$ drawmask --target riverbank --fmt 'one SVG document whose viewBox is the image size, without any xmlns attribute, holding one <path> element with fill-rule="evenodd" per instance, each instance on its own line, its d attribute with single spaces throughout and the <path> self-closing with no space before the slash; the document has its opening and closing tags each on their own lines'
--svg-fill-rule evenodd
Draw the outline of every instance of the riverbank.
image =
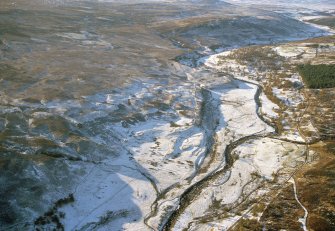
<svg viewBox="0 0 335 231">
<path fill-rule="evenodd" d="M 312 146 L 332 129 L 321 125 L 332 122 L 332 100 L 322 101 L 317 97 L 333 99 L 332 91 L 310 91 L 302 87 L 303 83 L 290 64 L 299 61 L 307 61 L 315 56 L 315 47 L 297 43 L 280 43 L 325 34 L 325 30 L 304 23 L 285 13 L 231 4 L 221 1 L 98 1 L 17 1 L 3 0 L 0 4 L 0 126 L 1 203 L 0 226 L 7 230 L 104 230 L 217 229 L 238 227 L 246 217 L 252 222 L 269 227 L 300 228 L 305 207 L 308 213 L 307 226 L 315 213 L 300 195 L 302 182 L 295 177 L 295 192 L 292 184 L 285 183 L 296 170 L 316 158 Z M 292 218 L 290 223 L 278 218 L 282 201 L 272 204 L 278 194 L 294 202 L 282 219 Z M 311 60 L 319 63 L 324 59 Z M 321 12 L 308 11 L 314 15 Z M 317 130 L 324 131 L 320 136 Z"/>
<path fill-rule="evenodd" d="M 295 74 L 296 70 L 294 67 L 298 63 L 308 62 L 307 60 L 315 59 L 315 50 L 310 50 L 308 42 L 312 43 L 314 39 L 292 44 L 284 44 L 277 47 L 273 46 L 261 47 L 262 51 L 261 53 L 258 47 L 235 50 L 212 56 L 205 61 L 205 65 L 212 68 L 216 68 L 221 72 L 228 72 L 232 73 L 240 78 L 255 82 L 260 83 L 265 90 L 267 97 L 271 99 L 276 106 L 271 107 L 277 112 L 275 113 L 264 112 L 273 116 L 267 118 L 278 125 L 278 119 L 280 122 L 276 139 L 282 139 L 290 143 L 296 144 L 297 149 L 304 150 L 300 159 L 295 159 L 299 163 L 292 169 L 291 174 L 284 168 L 272 175 L 280 178 L 285 179 L 283 183 L 279 188 L 285 188 L 286 181 L 292 178 L 301 167 L 309 163 L 315 159 L 315 149 L 311 152 L 308 146 L 312 143 L 318 142 L 320 134 L 317 131 L 317 127 L 311 125 L 308 116 L 312 111 L 310 98 L 306 94 L 306 92 L 313 93 L 307 89 L 300 90 L 304 82 Z M 214 219 L 210 215 L 209 209 L 206 215 L 216 221 L 208 225 L 197 226 L 196 222 L 190 227 L 205 228 L 214 227 L 227 229 L 232 226 L 235 228 L 242 227 L 256 227 L 258 223 L 263 227 L 275 225 L 267 214 L 274 212 L 275 210 L 271 203 L 267 205 L 260 202 L 256 195 L 254 206 L 240 206 L 242 210 L 233 212 L 227 210 L 225 214 L 225 219 Z M 300 213 L 296 213 L 295 225 L 290 216 L 290 223 L 286 219 L 284 215 L 276 222 L 277 227 L 299 227 L 307 229 L 307 218 L 308 211 L 297 199 L 296 211 L 302 208 L 305 210 L 305 216 Z M 328 50 L 324 50 L 319 60 L 326 62 L 326 57 L 331 57 L 333 47 L 331 45 Z M 321 103 L 329 97 L 322 98 L 318 97 L 322 107 L 318 110 L 335 110 L 332 106 Z M 259 204 L 262 204 L 262 211 L 253 212 L 255 207 L 259 210 Z M 325 90 L 323 94 L 332 94 L 333 89 Z M 292 156 L 293 149 L 287 151 L 286 155 Z M 270 50 L 276 51 L 280 50 L 279 57 Z M 333 114 L 329 114 L 329 127 L 331 125 L 331 118 Z M 324 43 L 319 45 L 327 45 L 329 41 L 325 38 Z M 255 148 L 254 146 L 246 153 L 252 153 Z M 266 153 L 271 154 L 274 149 L 270 148 Z M 290 160 L 288 165 L 294 166 L 294 161 Z M 272 200 L 263 195 L 261 196 L 266 198 L 263 202 Z M 285 69 L 282 69 L 283 61 L 285 62 Z M 278 69 L 276 65 L 278 62 L 281 67 Z M 219 205 L 224 206 L 219 199 Z M 259 217 L 255 216 L 259 212 Z M 293 49 L 297 52 L 292 53 Z M 294 118 L 290 119 L 293 114 Z M 324 121 L 328 121 L 325 117 Z M 263 185 L 263 189 L 267 187 Z M 210 220 L 206 220 L 205 224 Z M 285 52 L 290 52 L 289 55 Z M 222 222 L 225 220 L 229 222 Z"/>
</svg>

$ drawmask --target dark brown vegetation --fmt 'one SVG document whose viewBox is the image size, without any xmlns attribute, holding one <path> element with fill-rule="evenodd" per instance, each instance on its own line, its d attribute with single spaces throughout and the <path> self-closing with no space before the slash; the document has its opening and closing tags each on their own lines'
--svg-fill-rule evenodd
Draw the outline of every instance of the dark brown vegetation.
<svg viewBox="0 0 335 231">
<path fill-rule="evenodd" d="M 330 88 L 328 89 L 323 89 L 317 90 L 313 89 L 306 91 L 306 95 L 309 100 L 309 106 L 306 112 L 306 117 L 313 125 L 313 127 L 317 129 L 317 135 L 320 139 L 324 141 L 329 140 L 335 140 L 335 106 L 333 102 L 335 97 L 335 93 L 334 89 Z M 304 135 L 309 135 L 303 129 Z"/>
<path fill-rule="evenodd" d="M 253 47 L 247 47 L 239 49 L 226 57 L 229 58 L 237 60 L 240 64 L 244 65 L 248 65 L 258 70 L 259 71 L 264 72 L 268 70 L 277 71 L 281 69 L 284 63 L 284 58 L 277 55 L 275 51 L 269 47 L 255 46 L 251 46 Z"/>
<path fill-rule="evenodd" d="M 278 195 L 267 207 L 261 217 L 260 221 L 264 226 L 268 230 L 279 230 L 283 229 L 288 230 L 302 230 L 301 225 L 298 220 L 298 219 L 304 215 L 304 212 L 300 206 L 297 202 L 294 197 L 294 192 L 292 184 L 288 184 Z"/>
<path fill-rule="evenodd" d="M 333 35 L 329 36 L 319 37 L 307 39 L 302 41 L 292 42 L 292 44 L 304 42 L 307 43 L 335 43 L 335 35 Z"/>
<path fill-rule="evenodd" d="M 259 220 L 253 219 L 243 218 L 230 230 L 235 231 L 242 231 L 246 230 L 250 231 L 259 230 L 273 230 L 271 231 L 284 229 L 287 230 L 295 230 L 297 231 L 302 230 L 301 225 L 298 220 L 304 213 L 300 206 L 296 201 L 294 197 L 294 193 L 292 185 L 288 184 L 279 194 L 274 196 L 272 201 L 265 207 L 264 205 L 259 206 L 255 205 L 255 210 L 251 213 L 260 213 L 262 214 Z"/>
<path fill-rule="evenodd" d="M 292 127 L 300 126 L 300 131 L 305 138 L 312 140 L 322 140 L 321 146 L 313 146 L 312 150 L 316 152 L 319 157 L 319 161 L 314 161 L 312 165 L 307 164 L 295 177 L 296 181 L 298 198 L 307 209 L 309 213 L 307 224 L 309 230 L 335 230 L 335 196 L 334 192 L 335 166 L 335 107 L 333 102 L 335 95 L 333 79 L 335 83 L 334 72 L 334 65 L 324 65 L 320 55 L 314 58 L 320 65 L 308 65 L 300 66 L 306 73 L 301 73 L 307 86 L 312 88 L 319 87 L 324 89 L 296 89 L 304 94 L 305 101 L 296 107 L 284 105 L 276 96 L 272 91 L 273 86 L 282 89 L 292 89 L 294 85 L 283 84 L 288 72 L 295 73 L 294 64 L 278 59 L 283 68 L 277 67 L 277 63 L 267 59 L 277 59 L 276 55 L 272 55 L 272 50 L 254 47 L 240 49 L 233 53 L 229 58 L 238 59 L 239 64 L 251 66 L 262 75 L 262 71 L 265 69 L 271 72 L 268 76 L 263 75 L 262 82 L 265 92 L 269 99 L 280 106 L 279 115 L 277 122 L 277 126 L 283 119 L 288 120 Z M 303 217 L 304 212 L 294 198 L 293 186 L 290 184 L 285 187 L 266 208 L 263 212 L 259 221 L 244 217 L 234 226 L 232 230 L 262 230 L 263 226 L 267 230 L 302 230 L 301 225 L 297 219 Z M 316 38 L 303 41 L 310 43 L 319 48 L 321 43 L 331 43 L 335 42 L 335 36 L 327 36 L 329 37 Z M 295 114 L 292 119 L 285 112 L 289 110 Z M 327 61 L 333 54 L 325 54 Z M 310 131 L 310 124 L 317 130 L 315 131 Z M 306 80 L 307 74 L 314 78 Z M 281 127 L 277 127 L 280 133 Z"/>
<path fill-rule="evenodd" d="M 239 222 L 232 230 L 233 231 L 262 231 L 263 229 L 262 225 L 255 219 L 248 219 L 242 218 Z"/>
<path fill-rule="evenodd" d="M 321 231 L 335 230 L 335 185 L 334 181 L 335 175 L 335 150 L 330 148 L 335 146 L 335 142 L 333 141 L 315 145 L 311 148 L 319 154 L 319 160 L 315 164 L 304 167 L 297 176 L 297 186 L 302 202 L 309 212 L 307 224 L 310 230 Z"/>
</svg>

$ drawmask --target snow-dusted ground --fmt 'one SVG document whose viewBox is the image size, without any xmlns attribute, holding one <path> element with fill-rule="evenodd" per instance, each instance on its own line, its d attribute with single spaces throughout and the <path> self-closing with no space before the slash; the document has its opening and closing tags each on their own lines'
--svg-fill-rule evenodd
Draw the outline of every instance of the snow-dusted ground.
<svg viewBox="0 0 335 231">
<path fill-rule="evenodd" d="M 263 93 L 260 95 L 260 99 L 262 104 L 261 112 L 266 116 L 272 119 L 278 117 L 278 113 L 275 111 L 279 109 L 279 106 L 271 101 L 272 100 L 269 100 L 267 96 Z"/>
<path fill-rule="evenodd" d="M 218 123 L 218 126 L 216 130 L 217 142 L 217 148 L 220 159 L 215 160 L 211 163 L 210 170 L 218 170 L 224 167 L 221 158 L 223 158 L 223 151 L 230 142 L 243 137 L 254 134 L 266 134 L 273 131 L 273 129 L 267 125 L 257 117 L 256 110 L 256 103 L 254 100 L 254 96 L 256 92 L 256 86 L 252 84 L 247 84 L 236 79 L 226 86 L 218 88 L 212 87 L 210 91 L 212 95 L 220 100 L 222 104 L 218 106 L 222 117 Z M 193 219 L 196 213 L 192 214 L 186 213 L 187 219 Z M 201 179 L 202 175 L 200 174 L 192 181 L 195 182 Z M 171 198 L 164 198 L 163 203 L 167 203 L 164 201 L 171 201 Z M 187 225 L 182 217 L 181 224 Z M 180 225 L 178 223 L 175 228 L 178 230 Z M 202 201 L 206 198 L 210 200 L 207 196 L 200 200 Z"/>
<path fill-rule="evenodd" d="M 117 230 L 122 227 L 130 230 L 141 229 L 146 229 L 143 220 L 142 213 L 146 213 L 150 211 L 151 202 L 155 199 L 155 191 L 145 177 L 139 174 L 135 167 L 131 168 L 127 162 L 119 160 L 118 162 L 104 163 L 98 165 L 92 164 L 87 166 L 89 172 L 78 185 L 74 193 L 75 201 L 59 210 L 66 214 L 63 221 L 65 230 L 90 230 L 94 227 L 99 227 L 99 222 L 110 212 L 115 213 L 114 218 L 108 222 L 111 222 L 99 230 Z M 125 222 L 132 218 L 133 223 Z M 79 168 L 83 170 L 82 164 Z"/>
<path fill-rule="evenodd" d="M 181 230 L 187 227 L 191 227 L 191 230 L 225 230 L 232 226 L 241 217 L 234 214 L 228 214 L 225 219 L 204 224 L 194 221 L 195 216 L 198 221 L 204 216 L 210 214 L 212 201 L 219 201 L 223 207 L 241 199 L 243 190 L 248 191 L 248 187 L 257 185 L 257 180 L 254 185 L 252 177 L 256 175 L 264 180 L 272 181 L 274 176 L 280 170 L 281 174 L 290 177 L 290 175 L 299 164 L 299 161 L 304 162 L 305 156 L 305 145 L 296 145 L 285 141 L 275 140 L 268 138 L 263 138 L 242 144 L 235 149 L 235 153 L 239 153 L 239 158 L 234 164 L 230 171 L 223 177 L 224 184 L 219 186 L 213 182 L 211 190 L 203 191 L 196 201 L 192 203 L 180 217 L 176 226 L 176 230 Z M 233 52 L 231 51 L 226 51 L 221 53 L 203 58 L 200 62 L 211 68 L 221 71 L 227 71 L 233 74 L 235 78 L 260 84 L 265 83 L 263 75 L 259 83 L 257 79 L 257 72 L 251 68 L 241 65 L 231 58 L 225 58 Z M 315 57 L 315 48 L 308 47 L 311 44 L 302 44 L 298 45 L 283 45 L 273 48 L 276 53 L 284 58 L 293 62 L 301 58 L 305 60 Z M 304 97 L 297 89 L 291 88 L 280 89 L 276 87 L 272 87 L 272 91 L 273 95 L 289 108 L 295 108 L 306 100 Z M 291 127 L 289 122 L 283 120 L 284 131 L 279 138 L 296 142 L 307 142 L 299 133 L 298 129 Z M 259 96 L 262 103 L 261 111 L 266 117 L 273 118 L 279 117 L 276 112 L 280 107 L 267 98 L 264 93 Z M 303 85 L 302 81 L 299 75 L 292 73 L 285 79 L 299 86 Z M 308 211 L 302 206 L 305 211 L 305 217 L 300 220 L 306 230 L 306 218 Z M 258 198 L 267 193 L 269 189 L 264 188 L 256 198 Z M 248 155 L 243 155 L 243 153 L 248 153 Z M 286 177 L 285 180 L 290 179 Z"/>
<path fill-rule="evenodd" d="M 301 207 L 304 211 L 304 217 L 300 218 L 299 217 L 299 221 L 302 225 L 302 227 L 304 231 L 308 231 L 307 226 L 307 222 L 308 212 L 307 210 L 303 205 L 298 198 L 297 193 L 297 189 L 295 181 L 293 177 L 289 180 L 293 185 L 294 192 L 294 196 L 297 202 Z"/>
<path fill-rule="evenodd" d="M 111 207 L 109 203 L 116 203 L 112 206 L 117 208 L 115 220 L 111 220 L 109 225 L 104 225 L 101 230 L 121 227 L 128 230 L 137 230 L 158 229 L 173 210 L 178 209 L 179 198 L 187 188 L 203 179 L 210 173 L 221 170 L 225 165 L 223 152 L 230 143 L 240 138 L 251 135 L 264 136 L 275 130 L 262 121 L 257 114 L 257 105 L 254 98 L 257 88 L 256 81 L 243 74 L 242 70 L 251 75 L 257 75 L 253 70 L 231 60 L 223 65 L 233 71 L 235 79 L 225 76 L 219 81 L 214 77 L 189 72 L 187 81 L 181 86 L 167 90 L 169 96 L 182 95 L 183 99 L 194 109 L 196 117 L 202 101 L 211 102 L 212 106 L 211 110 L 217 110 L 219 117 L 215 118 L 213 131 L 208 131 L 209 127 L 199 126 L 195 117 L 186 117 L 181 114 L 175 117 L 148 117 L 145 121 L 136 123 L 124 128 L 123 123 L 111 124 L 110 128 L 118 132 L 123 144 L 137 163 L 137 167 L 129 167 L 129 161 L 120 159 L 112 165 L 121 166 L 116 174 L 106 175 L 105 168 L 93 169 L 86 181 L 79 184 L 75 203 L 67 206 L 62 210 L 72 218 L 63 222 L 69 229 L 98 227 L 103 217 Z M 305 158 L 305 146 L 269 138 L 255 138 L 237 147 L 232 154 L 239 156 L 229 171 L 209 184 L 180 215 L 173 230 L 182 230 L 186 228 L 193 230 L 226 230 L 242 217 L 231 212 L 226 218 L 207 223 L 196 222 L 198 218 L 211 214 L 211 206 L 218 201 L 222 208 L 237 203 L 250 193 L 250 197 L 259 198 L 267 194 L 272 187 L 256 189 L 263 182 L 272 182 L 279 170 L 282 175 L 281 182 L 287 180 L 287 178 Z M 273 94 L 288 106 L 296 106 L 305 99 L 294 91 L 273 88 Z M 286 58 L 313 55 L 313 50 L 304 47 L 292 49 L 280 46 L 274 49 L 280 55 Z M 280 108 L 267 98 L 265 94 L 261 94 L 260 99 L 263 107 L 259 110 L 267 117 L 273 119 L 278 117 L 276 110 Z M 208 68 L 221 69 L 220 57 L 230 55 L 230 50 L 201 60 Z M 208 141 L 208 134 L 215 137 L 217 157 L 211 160 L 207 155 Z M 288 127 L 286 133 L 279 137 L 294 141 L 304 142 L 298 131 Z M 157 91 L 152 85 L 135 93 L 137 101 Z M 124 194 L 131 195 L 131 204 L 125 203 Z M 138 177 L 138 166 L 144 169 L 145 175 Z M 293 75 L 288 80 L 293 83 L 301 80 Z M 117 105 L 118 101 L 108 102 L 112 97 L 107 98 L 108 103 Z M 207 165 L 206 172 L 197 171 Z M 207 100 L 199 91 L 206 91 Z M 115 182 L 111 186 L 108 182 Z M 167 103 L 171 102 L 168 98 Z"/>
<path fill-rule="evenodd" d="M 280 170 L 288 173 L 294 169 L 297 161 L 301 159 L 305 147 L 274 139 L 260 138 L 274 132 L 274 129 L 261 120 L 257 114 L 258 106 L 254 99 L 257 89 L 257 73 L 251 68 L 239 64 L 234 60 L 228 60 L 222 63 L 222 57 L 229 55 L 233 51 L 227 51 L 202 58 L 197 64 L 204 63 L 206 67 L 197 69 L 187 68 L 174 63 L 180 72 L 186 72 L 187 79 L 179 79 L 175 82 L 155 80 L 146 82 L 136 81 L 124 88 L 83 97 L 79 100 L 41 102 L 43 109 L 31 107 L 36 111 L 31 114 L 28 125 L 30 129 L 38 128 L 37 121 L 57 114 L 68 121 L 70 127 L 82 126 L 81 130 L 90 141 L 84 148 L 73 141 L 76 145 L 66 153 L 65 158 L 78 158 L 78 161 L 65 162 L 64 171 L 67 177 L 73 176 L 73 185 L 66 190 L 57 186 L 53 199 L 48 198 L 48 202 L 64 197 L 72 188 L 75 201 L 59 208 L 66 215 L 61 220 L 67 230 L 143 230 L 158 229 L 173 210 L 177 209 L 180 197 L 188 188 L 212 173 L 218 172 L 226 166 L 224 151 L 229 144 L 243 137 L 255 135 L 255 137 L 237 147 L 232 154 L 238 156 L 230 170 L 209 184 L 186 209 L 176 223 L 175 230 L 181 230 L 190 224 L 191 230 L 226 229 L 235 223 L 241 216 L 231 213 L 228 218 L 204 224 L 192 223 L 194 219 L 210 213 L 210 207 L 214 201 L 219 201 L 222 207 L 238 202 L 246 193 L 253 191 L 262 181 L 272 181 L 275 173 Z M 77 40 L 84 46 L 91 45 L 112 48 L 111 44 L 94 34 L 86 31 L 80 31 L 76 33 L 58 33 L 57 36 L 64 39 Z M 312 48 L 301 47 L 295 48 L 279 46 L 274 49 L 278 54 L 286 58 L 293 58 L 301 55 L 305 58 L 314 55 Z M 305 99 L 294 92 L 273 88 L 273 94 L 289 106 L 295 106 Z M 262 107 L 258 110 L 268 118 L 273 119 L 278 117 L 277 111 L 278 106 L 268 99 L 264 93 L 260 97 Z M 287 128 L 291 133 L 284 134 L 282 138 L 304 142 L 297 131 Z M 226 71 L 234 77 L 227 75 L 219 76 L 206 68 Z M 255 191 L 255 197 L 260 197 L 268 192 L 268 188 Z M 89 148 L 93 145 L 99 147 L 84 154 L 82 149 Z M 43 172 L 39 171 L 40 165 L 32 172 L 42 178 Z M 256 44 L 265 42 L 255 38 L 249 41 Z M 293 75 L 288 80 L 293 82 L 301 81 Z M 58 145 L 64 148 L 67 144 L 59 140 Z M 24 106 L 27 102 L 14 102 L 19 106 Z M 307 33 L 319 33 L 316 28 Z M 58 4 L 63 1 L 48 1 Z M 287 37 L 287 40 L 299 38 Z M 268 19 L 262 16 L 257 19 Z M 86 143 L 87 139 L 79 142 Z"/>
<path fill-rule="evenodd" d="M 177 115 L 175 111 L 167 111 L 165 116 L 149 116 L 150 113 L 155 114 L 160 109 L 152 107 L 146 109 L 142 112 L 148 116 L 144 121 L 125 126 L 124 122 L 109 124 L 105 123 L 103 127 L 107 137 L 96 136 L 97 142 L 107 145 L 106 140 L 117 139 L 119 148 L 118 158 L 104 158 L 100 164 L 85 164 L 81 166 L 82 171 L 86 173 L 76 187 L 74 194 L 75 202 L 60 209 L 66 214 L 63 221 L 66 229 L 90 229 L 95 226 L 103 230 L 117 230 L 122 227 L 128 230 L 145 230 L 149 228 L 144 224 L 144 220 L 151 212 L 151 207 L 159 193 L 175 185 L 180 184 L 173 192 L 173 198 L 166 197 L 166 202 L 179 196 L 189 184 L 188 178 L 192 176 L 204 158 L 206 142 L 205 132 L 201 127 L 195 126 L 195 119 Z M 163 87 L 155 85 L 141 85 L 135 85 L 126 91 L 132 92 L 133 97 L 128 100 L 113 94 L 99 95 L 87 98 L 88 101 L 97 100 L 91 107 L 96 107 L 100 110 L 76 119 L 81 122 L 87 122 L 100 118 L 105 118 L 108 111 L 114 111 L 118 109 L 117 105 L 131 103 L 135 108 L 136 104 L 140 105 L 150 98 L 153 98 L 155 93 Z M 194 98 L 194 87 L 192 83 L 185 83 L 185 85 L 165 91 L 167 103 L 171 103 L 171 97 L 175 98 L 177 94 L 182 96 L 177 99 L 185 105 L 194 106 L 198 105 Z M 103 218 L 107 216 L 109 212 L 114 212 L 114 218 L 109 220 L 107 224 L 101 225 Z"/>
<path fill-rule="evenodd" d="M 303 160 L 304 156 L 304 148 L 290 143 L 268 138 L 262 139 L 256 139 L 241 145 L 236 148 L 233 153 L 238 156 L 230 171 L 225 175 L 215 181 L 198 196 L 180 217 L 175 227 L 175 230 L 182 230 L 187 227 L 195 218 L 199 218 L 207 214 L 211 213 L 211 205 L 214 201 L 218 201 L 222 207 L 231 205 L 235 202 L 242 200 L 243 196 L 252 193 L 256 198 L 260 198 L 270 190 L 265 188 L 259 190 L 255 189 L 264 181 L 273 181 L 275 176 L 279 170 L 289 172 L 294 172 L 294 166 L 298 165 L 298 160 Z M 235 223 L 237 219 L 241 217 L 233 214 L 229 214 L 231 217 L 211 223 L 203 224 L 195 222 L 191 224 L 191 230 L 210 230 L 211 227 L 215 230 L 225 230 Z M 289 179 L 284 178 L 279 181 L 284 181 Z"/>
<path fill-rule="evenodd" d="M 191 185 L 203 178 L 208 172 L 220 170 L 225 165 L 223 151 L 228 144 L 237 139 L 254 134 L 263 135 L 273 132 L 272 128 L 259 119 L 256 112 L 257 105 L 254 99 L 257 89 L 256 85 L 227 77 L 221 77 L 220 81 L 213 81 L 217 78 L 195 73 L 190 73 L 189 82 L 181 86 L 166 91 L 167 102 L 171 102 L 171 97 L 182 94 L 178 101 L 192 106 L 196 112 L 200 100 L 207 100 L 212 106 L 207 109 L 217 110 L 217 117 L 203 118 L 208 120 L 215 119 L 206 123 L 215 123 L 214 130 L 211 134 L 216 136 L 218 157 L 211 162 L 206 172 L 196 174 L 199 167 L 208 165 L 209 157 L 205 158 L 206 148 L 209 144 L 206 135 L 212 131 L 208 130 L 211 125 L 197 126 L 194 118 L 185 117 L 180 114 L 176 117 L 165 116 L 155 117 L 147 117 L 146 121 L 138 122 L 129 126 L 123 126 L 123 123 L 105 124 L 104 129 L 116 134 L 122 148 L 130 153 L 120 153 L 119 158 L 105 159 L 99 165 L 85 164 L 85 175 L 76 187 L 74 194 L 75 202 L 61 209 L 66 215 L 63 221 L 67 229 L 76 229 L 98 227 L 105 216 L 112 211 L 115 217 L 102 227 L 112 228 L 121 227 L 131 230 L 135 228 L 147 229 L 144 223 L 144 219 L 150 216 L 147 222 L 151 227 L 157 228 L 165 217 L 167 213 L 177 206 L 179 196 Z M 124 101 L 123 96 L 117 97 L 106 93 L 105 97 L 99 96 L 87 98 L 91 102 L 94 98 L 97 102 L 91 106 L 99 108 L 101 112 L 112 111 L 118 108 L 112 105 L 117 105 Z M 134 98 L 129 99 L 133 104 L 153 96 L 162 87 L 151 85 L 140 85 L 128 90 L 134 92 Z M 77 122 L 82 122 L 107 116 L 103 113 L 94 113 L 89 116 L 79 117 Z M 267 105 L 268 99 L 262 96 L 263 103 L 269 116 L 275 116 L 273 109 L 275 105 L 271 104 Z M 151 214 L 152 205 L 156 199 L 157 194 L 164 194 L 157 202 L 157 214 Z M 205 95 L 195 96 L 195 87 L 199 91 L 207 91 Z M 193 83 L 206 76 L 207 80 L 196 86 Z M 97 142 L 104 143 L 106 139 L 98 136 Z M 236 169 L 247 167 L 242 164 L 236 165 Z M 133 219 L 130 223 L 124 224 L 124 219 Z M 124 200 L 125 195 L 130 199 Z M 232 202 L 236 199 L 229 197 Z M 135 159 L 134 163 L 130 158 Z"/>
</svg>

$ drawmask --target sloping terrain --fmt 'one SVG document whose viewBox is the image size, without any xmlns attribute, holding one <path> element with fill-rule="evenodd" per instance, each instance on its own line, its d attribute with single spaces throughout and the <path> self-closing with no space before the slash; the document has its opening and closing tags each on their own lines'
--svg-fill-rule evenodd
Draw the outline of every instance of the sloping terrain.
<svg viewBox="0 0 335 231">
<path fill-rule="evenodd" d="M 333 109 L 330 100 L 320 101 L 317 97 L 324 95 L 333 99 L 332 88 L 327 91 L 300 90 L 303 84 L 291 64 L 309 60 L 318 63 L 331 60 L 333 45 L 320 51 L 316 60 L 314 47 L 302 44 L 270 46 L 249 46 L 256 44 L 270 44 L 328 34 L 325 30 L 276 12 L 240 6 L 220 1 L 145 1 L 141 2 L 105 1 L 18 1 L 14 2 L 5 0 L 0 2 L 0 190 L 1 197 L 0 228 L 6 230 L 183 230 L 207 230 L 234 227 L 253 210 L 253 225 L 256 218 L 275 228 L 285 223 L 290 229 L 303 225 L 318 225 L 318 220 L 326 220 L 328 227 L 333 225 L 326 216 L 332 208 L 324 199 L 325 212 L 317 216 L 320 209 L 311 210 L 306 201 L 310 200 L 299 177 L 294 178 L 295 190 L 287 180 L 301 167 L 314 160 L 316 150 L 307 145 L 320 140 L 331 143 L 332 129 L 323 122 L 333 120 Z M 284 211 L 283 207 L 290 202 L 291 222 L 274 223 Z M 297 220 L 304 214 L 303 204 L 311 215 L 306 221 Z M 295 195 L 304 192 L 307 196 L 297 201 Z M 271 203 L 279 191 L 282 200 Z M 321 179 L 331 185 L 331 177 Z M 273 212 L 272 206 L 278 206 L 279 213 Z M 317 116 L 328 110 L 327 117 Z M 328 160 L 319 164 L 331 165 Z M 316 106 L 322 101 L 322 110 Z M 325 190 L 325 195 L 331 194 L 331 190 Z M 307 168 L 306 177 L 312 171 Z M 312 183 L 319 179 L 310 178 Z"/>
</svg>

